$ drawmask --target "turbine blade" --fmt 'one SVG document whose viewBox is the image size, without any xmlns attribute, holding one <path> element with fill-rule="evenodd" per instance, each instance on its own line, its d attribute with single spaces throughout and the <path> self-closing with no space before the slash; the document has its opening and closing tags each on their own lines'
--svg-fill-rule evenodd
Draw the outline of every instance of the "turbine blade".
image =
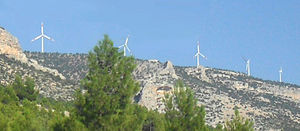
<svg viewBox="0 0 300 131">
<path fill-rule="evenodd" d="M 128 37 L 130 36 L 128 36 L 125 41 L 124 45 L 127 45 L 128 43 Z"/>
<path fill-rule="evenodd" d="M 131 51 L 128 47 L 127 45 L 126 48 L 131 54 Z"/>
<path fill-rule="evenodd" d="M 200 55 L 198 51 L 194 56 L 195 57 L 199 56 Z"/>
<path fill-rule="evenodd" d="M 122 45 L 117 48 L 120 48 L 124 46 L 125 45 Z"/>
<path fill-rule="evenodd" d="M 54 39 L 46 35 L 42 35 L 49 40 L 54 42 Z"/>
<path fill-rule="evenodd" d="M 40 35 L 35 38 L 30 41 L 32 42 L 42 37 L 42 35 Z"/>
<path fill-rule="evenodd" d="M 43 37 L 44 37 L 49 40 L 50 40 L 50 37 L 46 36 L 48 35 L 43 35 Z"/>
<path fill-rule="evenodd" d="M 200 52 L 200 43 L 201 42 L 197 41 L 197 51 Z"/>
<path fill-rule="evenodd" d="M 241 58 L 246 62 L 247 62 L 247 59 L 244 57 Z"/>
<path fill-rule="evenodd" d="M 207 59 L 207 57 L 200 53 L 199 54 L 199 55 L 206 59 Z"/>
</svg>

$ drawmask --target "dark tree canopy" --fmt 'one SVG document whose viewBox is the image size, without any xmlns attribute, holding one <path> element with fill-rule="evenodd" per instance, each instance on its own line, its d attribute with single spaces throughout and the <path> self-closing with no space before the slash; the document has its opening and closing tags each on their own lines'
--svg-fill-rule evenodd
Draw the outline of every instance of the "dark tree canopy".
<svg viewBox="0 0 300 131">
<path fill-rule="evenodd" d="M 197 99 L 195 99 L 194 95 L 191 89 L 187 87 L 185 87 L 182 81 L 178 81 L 175 86 L 173 93 L 171 96 L 167 95 L 165 101 L 166 107 L 165 111 L 166 111 L 165 115 L 167 124 L 166 126 L 166 130 L 181 130 L 181 131 L 185 130 L 189 130 L 193 131 L 198 130 L 204 131 L 209 129 L 207 127 L 205 124 L 205 111 L 204 106 L 198 106 L 197 103 Z"/>
<path fill-rule="evenodd" d="M 81 118 L 82 121 L 88 128 L 98 130 L 98 129 L 109 130 L 131 130 L 142 129 L 142 121 L 137 121 L 144 118 L 138 118 L 136 114 L 137 106 L 132 104 L 133 97 L 139 89 L 139 85 L 133 78 L 132 73 L 136 67 L 135 62 L 133 57 L 125 57 L 122 55 L 123 53 L 118 51 L 118 48 L 114 47 L 112 42 L 106 34 L 103 40 L 99 42 L 89 54 L 88 59 L 89 67 L 89 71 L 86 77 L 82 80 L 82 85 L 87 92 L 83 94 L 79 93 L 77 98 L 76 107 L 76 111 Z"/>
</svg>

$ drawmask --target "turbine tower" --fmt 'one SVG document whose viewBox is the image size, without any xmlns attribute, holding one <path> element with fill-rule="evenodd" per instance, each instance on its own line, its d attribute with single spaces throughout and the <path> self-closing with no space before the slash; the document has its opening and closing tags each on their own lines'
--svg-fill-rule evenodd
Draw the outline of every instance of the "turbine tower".
<svg viewBox="0 0 300 131">
<path fill-rule="evenodd" d="M 200 43 L 198 40 L 197 42 L 198 46 L 197 44 L 197 50 L 198 48 L 197 52 L 194 57 L 197 57 L 197 68 L 200 67 L 200 57 L 199 59 L 200 56 L 204 58 L 205 59 L 206 59 L 208 58 L 201 53 L 200 52 Z"/>
<path fill-rule="evenodd" d="M 41 38 L 42 42 L 42 44 L 41 42 L 42 46 L 41 49 L 42 47 L 41 51 L 43 54 L 44 50 L 44 38 L 48 39 L 49 40 L 54 42 L 54 39 L 53 39 L 48 36 L 44 34 L 44 25 L 42 21 L 41 26 L 41 35 L 38 36 L 32 40 L 30 41 L 33 42 Z"/>
<path fill-rule="evenodd" d="M 280 67 L 279 74 L 279 82 L 282 82 L 282 71 L 283 73 L 282 67 Z"/>
<path fill-rule="evenodd" d="M 251 75 L 250 70 L 250 59 L 245 59 L 243 56 L 243 60 L 244 60 L 246 64 L 246 68 L 247 74 L 249 77 Z"/>
<path fill-rule="evenodd" d="M 129 53 L 132 54 L 130 49 L 128 48 L 128 44 L 129 34 L 126 39 L 124 44 L 120 46 L 119 47 L 119 48 L 123 47 L 124 56 L 126 56 L 126 51 L 127 49 Z"/>
</svg>

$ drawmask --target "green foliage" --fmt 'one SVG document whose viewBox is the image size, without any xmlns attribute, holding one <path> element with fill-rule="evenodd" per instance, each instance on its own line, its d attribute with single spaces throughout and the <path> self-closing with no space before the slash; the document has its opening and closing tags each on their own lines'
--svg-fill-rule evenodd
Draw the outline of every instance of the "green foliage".
<svg viewBox="0 0 300 131">
<path fill-rule="evenodd" d="M 32 91 L 18 88 L 15 87 L 20 87 L 34 89 L 34 85 L 33 80 L 27 79 L 24 83 L 20 77 L 16 77 L 16 80 L 10 85 L 6 87 L 0 85 L 0 129 L 4 131 L 8 131 L 31 130 L 35 131 L 44 130 L 52 130 L 54 125 L 60 120 L 64 118 L 59 109 L 52 111 L 51 106 L 47 108 L 43 107 L 38 107 L 37 104 L 39 104 L 35 101 L 36 97 L 35 95 L 29 94 Z"/>
<path fill-rule="evenodd" d="M 36 99 L 38 95 L 39 94 L 37 90 L 34 89 L 34 83 L 33 79 L 32 79 L 28 77 L 26 79 L 24 83 L 22 79 L 19 75 L 16 75 L 15 80 L 12 84 L 13 85 L 11 85 L 19 99 L 22 100 L 27 99 L 31 101 L 37 100 Z"/>
<path fill-rule="evenodd" d="M 74 106 L 74 105 L 73 101 L 69 102 L 63 101 L 58 101 L 51 98 L 47 98 L 40 96 L 39 96 L 36 101 L 36 103 L 41 105 L 42 107 L 56 110 L 61 111 L 69 111 L 73 110 Z"/>
<path fill-rule="evenodd" d="M 219 124 L 218 123 L 215 130 L 218 131 L 222 131 L 223 129 L 223 125 Z"/>
<path fill-rule="evenodd" d="M 163 131 L 165 130 L 165 126 L 166 122 L 164 116 L 164 114 L 160 114 L 159 112 L 155 111 L 150 111 L 147 113 L 147 117 L 146 119 L 142 130 L 145 131 Z"/>
<path fill-rule="evenodd" d="M 87 131 L 88 129 L 79 121 L 73 117 L 69 118 L 66 118 L 54 124 L 56 125 L 53 126 L 53 130 L 58 131 Z"/>
<path fill-rule="evenodd" d="M 56 119 L 60 117 L 62 117 L 60 113 L 57 112 L 47 111 L 44 109 L 39 109 L 36 105 L 36 103 L 26 100 L 24 100 L 22 104 L 23 105 L 4 105 L 0 102 L 0 128 L 5 131 L 6 130 L 11 130 L 15 131 L 24 130 L 51 130 L 52 128 L 53 123 L 56 123 Z"/>
<path fill-rule="evenodd" d="M 199 107 L 192 91 L 190 88 L 185 88 L 183 83 L 182 81 L 178 81 L 175 86 L 174 92 L 172 96 L 167 95 L 165 99 L 166 111 L 165 115 L 166 121 L 166 130 L 176 130 L 180 131 L 187 130 L 194 131 L 199 130 L 203 131 L 208 130 L 207 126 L 205 124 L 205 111 L 204 106 Z"/>
<path fill-rule="evenodd" d="M 229 121 L 227 121 L 225 125 L 225 129 L 223 130 L 228 131 L 254 131 L 253 124 L 254 126 L 254 123 L 248 119 L 246 119 L 240 116 L 239 112 L 236 108 L 235 112 L 235 116 L 233 120 Z"/>
<path fill-rule="evenodd" d="M 13 89 L 13 88 L 8 87 L 0 86 L 0 102 L 3 104 L 17 104 L 15 103 L 19 100 L 17 96 L 16 95 L 16 94 Z"/>
<path fill-rule="evenodd" d="M 94 130 L 137 130 L 141 129 L 145 116 L 141 111 L 140 107 L 132 104 L 133 97 L 139 89 L 139 85 L 133 78 L 131 73 L 132 73 L 136 66 L 133 57 L 123 57 L 122 52 L 118 52 L 118 48 L 114 47 L 112 42 L 106 34 L 103 41 L 99 41 L 99 44 L 94 47 L 93 51 L 89 52 L 88 60 L 89 66 L 89 71 L 86 77 L 82 80 L 82 86 L 88 91 L 83 94 L 78 92 L 76 103 L 76 113 L 80 119 L 89 129 Z"/>
</svg>

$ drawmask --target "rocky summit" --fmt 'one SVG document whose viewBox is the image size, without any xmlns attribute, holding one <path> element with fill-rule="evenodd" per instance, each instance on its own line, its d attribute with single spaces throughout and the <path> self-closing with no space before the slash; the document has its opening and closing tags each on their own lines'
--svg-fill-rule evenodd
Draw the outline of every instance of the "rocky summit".
<svg viewBox="0 0 300 131">
<path fill-rule="evenodd" d="M 209 125 L 215 126 L 219 123 L 223 123 L 227 120 L 231 119 L 234 113 L 234 109 L 238 109 L 242 115 L 254 120 L 256 130 L 300 130 L 300 87 L 296 85 L 265 80 L 249 76 L 243 73 L 200 66 L 201 67 L 187 67 L 175 66 L 169 61 L 163 63 L 157 60 L 136 60 L 137 67 L 133 74 L 134 78 L 140 83 L 141 89 L 134 99 L 137 103 L 153 110 L 157 110 L 162 113 L 164 112 L 163 98 L 165 94 L 171 93 L 177 80 L 183 80 L 186 86 L 193 89 L 198 100 L 198 105 L 204 105 L 206 110 L 206 120 Z M 5 85 L 12 81 L 15 75 L 28 76 L 35 79 L 37 89 L 39 90 L 41 95 L 59 100 L 72 101 L 75 90 L 80 88 L 80 80 L 84 78 L 88 70 L 87 54 L 74 54 L 27 52 L 23 52 L 16 38 L 0 27 L 0 55 L 0 76 L 1 84 Z"/>
</svg>

